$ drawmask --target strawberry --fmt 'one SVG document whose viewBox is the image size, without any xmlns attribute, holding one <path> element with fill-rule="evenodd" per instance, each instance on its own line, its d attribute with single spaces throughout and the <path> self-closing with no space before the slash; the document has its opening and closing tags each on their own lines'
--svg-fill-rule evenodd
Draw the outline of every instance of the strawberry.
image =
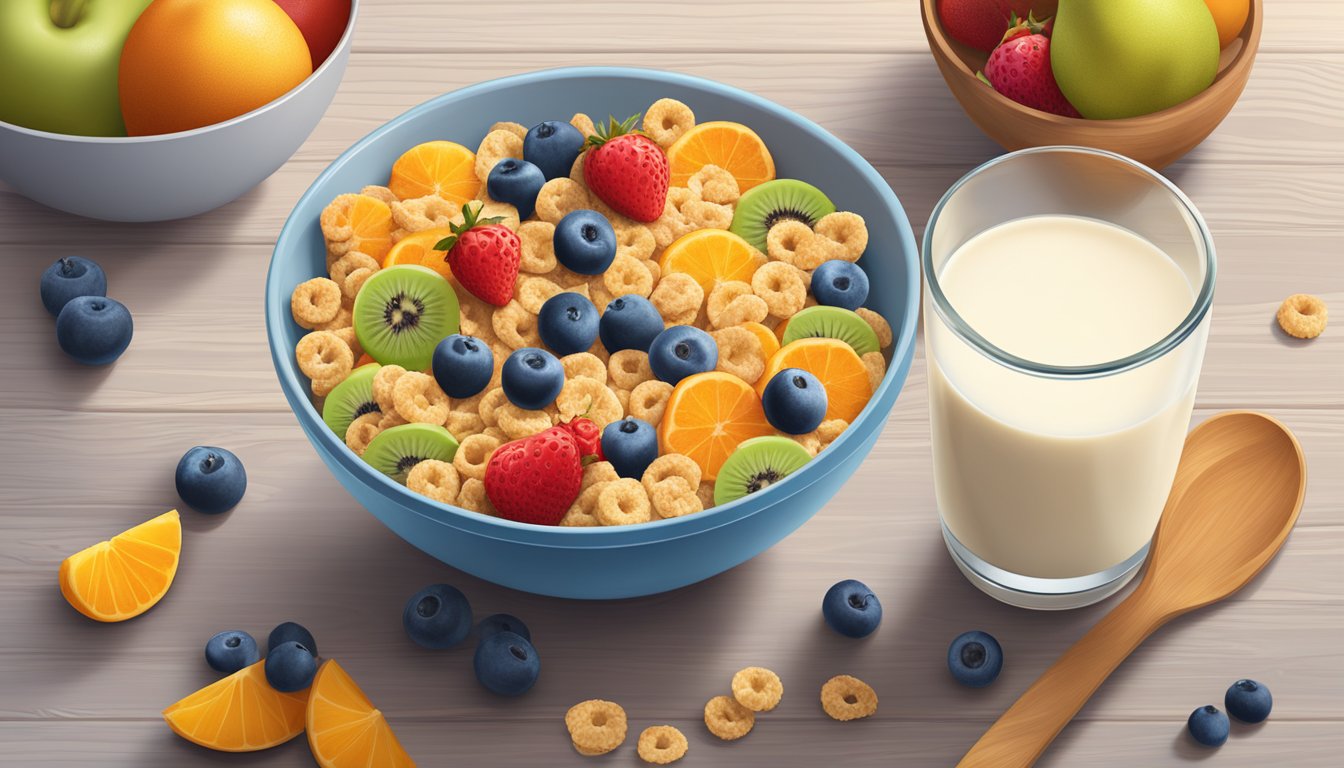
<svg viewBox="0 0 1344 768">
<path fill-rule="evenodd" d="M 579 494 L 582 472 L 579 447 L 572 433 L 563 426 L 556 426 L 530 437 L 507 443 L 495 451 L 487 465 L 484 482 L 488 499 L 503 518 L 518 522 L 546 525 L 557 525 Z"/>
<path fill-rule="evenodd" d="M 584 161 L 584 178 L 591 192 L 620 214 L 642 222 L 651 222 L 662 216 L 668 191 L 670 175 L 668 159 L 663 149 L 649 137 L 633 130 L 638 114 L 620 124 L 612 117 L 608 126 L 597 128 L 597 134 L 589 137 L 588 141 L 592 146 Z"/>
<path fill-rule="evenodd" d="M 452 234 L 442 239 L 434 246 L 435 250 L 447 252 L 445 258 L 456 281 L 473 295 L 495 306 L 504 306 L 512 299 L 520 262 L 520 241 L 516 234 L 499 223 L 503 217 L 478 218 L 484 205 L 479 203 L 474 210 L 468 202 L 462 206 L 463 223 L 451 225 Z"/>
<path fill-rule="evenodd" d="M 601 430 L 596 423 L 587 418 L 580 416 L 568 422 L 560 423 L 559 427 L 570 432 L 576 441 L 579 450 L 580 456 L 584 458 L 593 457 L 595 461 L 604 461 L 601 445 Z"/>
<path fill-rule="evenodd" d="M 1003 40 L 1004 31 L 1012 25 L 1012 14 L 1023 17 L 1035 10 L 1043 15 L 1053 15 L 1057 6 L 1057 0 L 938 0 L 938 15 L 947 34 L 961 43 L 986 52 L 994 50 Z"/>
<path fill-rule="evenodd" d="M 1030 13 L 1027 19 L 1012 18 L 1013 26 L 1003 35 L 1003 42 L 992 51 L 983 70 L 977 76 L 1007 98 L 1031 108 L 1067 117 L 1081 117 L 1077 110 L 1069 103 L 1053 77 L 1049 53 L 1050 40 L 1043 32 L 1046 22 L 1039 22 Z"/>
</svg>

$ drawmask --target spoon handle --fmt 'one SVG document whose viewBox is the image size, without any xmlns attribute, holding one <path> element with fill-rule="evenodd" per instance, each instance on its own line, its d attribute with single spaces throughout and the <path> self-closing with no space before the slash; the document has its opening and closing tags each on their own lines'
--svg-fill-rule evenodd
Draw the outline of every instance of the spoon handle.
<svg viewBox="0 0 1344 768">
<path fill-rule="evenodd" d="M 1040 676 L 973 746 L 958 764 L 959 768 L 1027 768 L 1033 764 L 1105 680 L 1163 621 L 1161 614 L 1150 609 L 1142 585 L 1100 621 Z"/>
</svg>

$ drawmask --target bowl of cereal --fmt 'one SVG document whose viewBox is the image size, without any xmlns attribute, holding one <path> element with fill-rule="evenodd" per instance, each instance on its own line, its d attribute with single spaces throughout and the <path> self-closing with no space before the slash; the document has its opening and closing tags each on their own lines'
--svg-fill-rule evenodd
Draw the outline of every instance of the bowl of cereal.
<svg viewBox="0 0 1344 768">
<path fill-rule="evenodd" d="M 906 214 L 888 184 L 860 155 L 817 125 L 758 96 L 704 79 L 649 69 L 566 68 L 508 77 L 441 95 L 388 122 L 342 154 L 301 197 L 278 237 L 265 291 L 268 338 L 281 387 L 307 436 L 335 477 L 361 505 L 408 542 L 458 569 L 514 589 L 569 598 L 606 599 L 652 594 L 695 583 L 745 562 L 782 539 L 819 511 L 868 456 L 912 364 L 918 300 L 917 250 Z M 589 115 L 642 115 L 642 123 L 596 127 Z"/>
</svg>

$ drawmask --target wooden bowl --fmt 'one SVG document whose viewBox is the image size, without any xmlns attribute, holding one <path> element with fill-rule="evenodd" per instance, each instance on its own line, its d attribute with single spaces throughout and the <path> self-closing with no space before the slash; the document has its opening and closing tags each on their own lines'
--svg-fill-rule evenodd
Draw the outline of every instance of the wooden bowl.
<svg viewBox="0 0 1344 768">
<path fill-rule="evenodd" d="M 1249 78 L 1261 36 L 1263 17 L 1262 0 L 1252 0 L 1249 16 L 1241 34 L 1221 51 L 1218 76 L 1206 90 L 1175 106 L 1150 114 L 1125 119 L 1095 120 L 1062 117 L 1023 106 L 1003 96 L 975 77 L 987 59 L 987 54 L 955 41 L 946 34 L 936 11 L 937 0 L 922 0 L 922 19 L 931 50 L 944 79 L 966 113 L 984 133 L 1008 150 L 1047 145 L 1081 145 L 1117 152 L 1159 169 L 1177 160 L 1207 137 L 1231 110 Z"/>
</svg>

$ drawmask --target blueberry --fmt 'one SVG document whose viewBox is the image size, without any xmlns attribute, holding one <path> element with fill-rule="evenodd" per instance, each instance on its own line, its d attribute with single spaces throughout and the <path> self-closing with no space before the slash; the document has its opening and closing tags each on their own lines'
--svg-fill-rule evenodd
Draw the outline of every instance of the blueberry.
<svg viewBox="0 0 1344 768">
<path fill-rule="evenodd" d="M 56 323 L 57 341 L 62 350 L 77 362 L 87 365 L 106 365 L 116 360 L 128 347 L 133 334 L 133 320 L 126 307 L 116 300 L 101 296 L 81 296 L 69 300 L 60 311 Z"/>
<path fill-rule="evenodd" d="M 445 649 L 461 643 L 470 632 L 473 624 L 471 607 L 465 595 L 459 590 L 447 584 L 433 584 L 412 595 L 406 604 L 403 613 L 403 624 L 407 634 L 412 640 L 423 647 L 431 649 Z"/>
<path fill-rule="evenodd" d="M 1224 701 L 1227 713 L 1238 720 L 1250 724 L 1259 723 L 1267 719 L 1272 708 L 1272 697 L 1268 688 L 1255 680 L 1241 679 L 1232 684 L 1226 692 Z"/>
<path fill-rule="evenodd" d="M 1188 718 L 1187 727 L 1194 740 L 1203 745 L 1210 747 L 1218 747 L 1224 744 L 1228 738 L 1230 727 L 1228 716 L 1212 704 L 1195 709 Z"/>
<path fill-rule="evenodd" d="M 47 311 L 54 317 L 58 316 L 63 307 L 72 299 L 84 296 L 105 296 L 107 289 L 106 275 L 100 266 L 87 258 L 76 256 L 60 258 L 42 273 L 40 281 L 40 294 L 42 302 Z"/>
<path fill-rule="evenodd" d="M 298 642 L 310 651 L 312 655 L 318 656 L 318 650 L 315 639 L 309 630 L 297 623 L 287 621 L 276 626 L 269 635 L 267 645 L 268 653 L 288 642 Z"/>
<path fill-rule="evenodd" d="M 522 637 L 530 642 L 531 636 L 527 626 L 519 619 L 509 614 L 497 613 L 482 620 L 477 626 L 478 639 L 483 640 L 492 635 L 503 632 L 511 632 Z"/>
<path fill-rule="evenodd" d="M 518 696 L 528 691 L 536 682 L 540 669 L 540 661 L 535 649 L 529 640 L 514 632 L 499 632 L 482 639 L 476 649 L 473 660 L 476 677 L 482 686 L 497 694 L 507 696 Z"/>
<path fill-rule="evenodd" d="M 487 190 L 490 198 L 513 205 L 518 209 L 519 218 L 525 220 L 532 216 L 537 195 L 546 180 L 540 168 L 530 162 L 513 158 L 506 158 L 496 163 L 489 173 L 487 180 Z"/>
<path fill-rule="evenodd" d="M 280 692 L 294 692 L 302 690 L 310 686 L 317 670 L 317 662 L 314 654 L 305 644 L 290 640 L 271 649 L 266 656 L 264 668 L 267 680 L 271 687 Z"/>
<path fill-rule="evenodd" d="M 231 630 L 218 633 L 207 642 L 205 649 L 205 658 L 211 668 L 225 674 L 231 674 L 255 663 L 261 659 L 257 643 L 251 635 L 243 631 Z"/>
<path fill-rule="evenodd" d="M 762 392 L 762 405 L 767 419 L 771 425 L 782 432 L 798 435 L 813 431 L 820 425 L 827 411 L 828 399 L 824 386 L 815 376 L 806 370 L 795 368 L 785 368 L 771 378 Z"/>
<path fill-rule="evenodd" d="M 654 338 L 664 330 L 664 324 L 660 313 L 649 300 L 636 294 L 629 294 L 617 298 L 609 302 L 602 315 L 599 326 L 599 335 L 606 350 L 611 353 L 626 349 L 635 349 L 647 352 Z"/>
<path fill-rule="evenodd" d="M 968 687 L 978 688 L 987 686 L 995 680 L 1002 669 L 1003 659 L 1002 648 L 993 636 L 981 631 L 968 631 L 955 638 L 949 647 L 947 663 L 950 671 L 956 681 Z"/>
<path fill-rule="evenodd" d="M 432 372 L 439 386 L 450 398 L 468 398 L 482 391 L 490 381 L 494 368 L 493 352 L 488 344 L 474 337 L 460 334 L 453 334 L 442 339 L 435 348 L 432 359 Z"/>
<path fill-rule="evenodd" d="M 557 355 L 562 356 L 587 351 L 597 338 L 600 316 L 594 304 L 587 297 L 572 291 L 566 291 L 557 294 L 546 301 L 539 311 L 537 321 L 539 334 L 543 342 Z"/>
<path fill-rule="evenodd" d="M 650 368 L 657 378 L 674 385 L 687 376 L 714 370 L 718 359 L 718 345 L 707 332 L 693 326 L 680 325 L 667 328 L 654 339 L 648 350 Z"/>
<path fill-rule="evenodd" d="M 602 432 L 601 442 L 602 452 L 606 460 L 610 462 L 618 475 L 625 478 L 641 479 L 645 469 L 659 456 L 658 440 L 655 428 L 647 422 L 633 417 L 628 417 L 607 425 Z"/>
<path fill-rule="evenodd" d="M 614 260 L 617 247 L 616 237 L 612 226 L 605 216 L 593 210 L 576 210 L 566 215 L 555 227 L 553 242 L 556 257 L 561 264 L 577 274 L 596 275 L 604 273 Z"/>
<path fill-rule="evenodd" d="M 854 638 L 862 638 L 874 632 L 880 623 L 882 615 L 881 604 L 871 589 L 861 582 L 853 579 L 848 579 L 839 582 L 830 587 L 823 598 L 822 611 L 826 623 L 835 631 L 843 635 Z"/>
<path fill-rule="evenodd" d="M 829 260 L 818 266 L 812 276 L 811 289 L 819 304 L 855 310 L 864 304 L 867 299 L 869 291 L 869 281 L 865 272 L 854 263 L 842 260 Z"/>
<path fill-rule="evenodd" d="M 176 489 L 183 502 L 193 509 L 208 514 L 218 514 L 232 509 L 243 497 L 248 482 L 243 464 L 236 455 L 225 449 L 208 446 L 197 446 L 188 450 L 179 461 L 175 474 Z"/>
<path fill-rule="evenodd" d="M 525 134 L 523 145 L 523 156 L 526 161 L 536 165 L 542 172 L 546 180 L 569 175 L 575 161 L 584 148 L 586 137 L 576 128 L 567 122 L 559 121 L 545 121 L 534 126 Z"/>
<path fill-rule="evenodd" d="M 506 360 L 501 369 L 501 383 L 508 400 L 519 408 L 531 410 L 539 410 L 552 403 L 559 394 L 564 384 L 565 374 L 562 365 L 554 355 L 543 349 L 524 347 L 513 352 Z"/>
</svg>

